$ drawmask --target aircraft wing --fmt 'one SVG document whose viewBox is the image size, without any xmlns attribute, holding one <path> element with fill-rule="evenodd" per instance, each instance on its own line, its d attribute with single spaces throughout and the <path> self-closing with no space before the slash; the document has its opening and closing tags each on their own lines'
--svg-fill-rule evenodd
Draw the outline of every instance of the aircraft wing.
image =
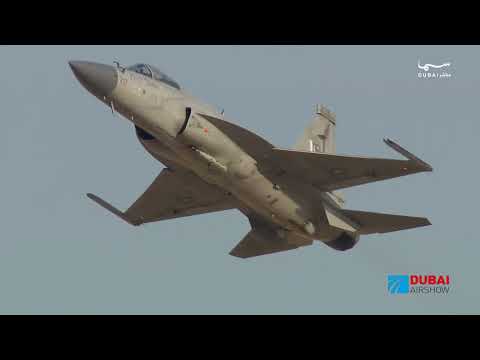
<svg viewBox="0 0 480 360">
<path fill-rule="evenodd" d="M 89 198 L 130 224 L 135 225 L 175 218 L 231 209 L 237 207 L 233 199 L 218 188 L 205 182 L 193 173 L 188 171 L 174 171 L 165 167 L 153 182 L 141 196 L 124 212 L 117 209 L 97 196 L 92 194 L 86 194 Z"/>
<path fill-rule="evenodd" d="M 276 165 L 281 167 L 286 173 L 304 180 L 323 191 L 331 191 L 377 181 L 408 175 L 420 172 L 433 171 L 432 167 L 392 141 L 386 138 L 385 143 L 409 159 L 407 160 L 402 160 L 347 156 L 310 152 L 274 149 L 270 158 Z"/>
<path fill-rule="evenodd" d="M 281 182 L 283 175 L 309 182 L 314 186 L 323 191 L 331 191 L 387 179 L 433 170 L 431 166 L 389 139 L 383 139 L 387 145 L 407 158 L 408 160 L 387 159 L 337 155 L 313 152 L 286 150 L 276 148 L 263 138 L 252 132 L 228 121 L 204 114 L 199 114 L 211 122 L 240 146 L 245 151 L 257 160 L 262 172 L 276 182 Z"/>
<path fill-rule="evenodd" d="M 222 119 L 205 114 L 199 113 L 199 115 L 205 118 L 226 135 L 252 157 L 258 160 L 264 159 L 264 156 L 270 153 L 274 146 L 260 136 L 240 126 Z"/>
<path fill-rule="evenodd" d="M 293 233 L 285 232 L 285 236 L 280 236 L 279 229 L 275 229 L 273 225 L 254 215 L 248 215 L 252 228 L 248 234 L 231 250 L 230 255 L 241 258 L 247 258 L 295 249 L 302 246 L 311 245 L 313 241 L 299 236 Z"/>
</svg>

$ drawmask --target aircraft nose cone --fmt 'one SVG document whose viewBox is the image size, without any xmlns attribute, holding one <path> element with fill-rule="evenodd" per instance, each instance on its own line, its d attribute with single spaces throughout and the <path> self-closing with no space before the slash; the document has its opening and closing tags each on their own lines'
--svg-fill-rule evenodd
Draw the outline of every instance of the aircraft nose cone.
<svg viewBox="0 0 480 360">
<path fill-rule="evenodd" d="M 89 91 L 96 96 L 102 97 L 110 95 L 115 88 L 118 80 L 117 70 L 112 66 L 98 63 L 82 61 L 69 61 L 69 64 L 74 74 L 80 83 Z"/>
</svg>

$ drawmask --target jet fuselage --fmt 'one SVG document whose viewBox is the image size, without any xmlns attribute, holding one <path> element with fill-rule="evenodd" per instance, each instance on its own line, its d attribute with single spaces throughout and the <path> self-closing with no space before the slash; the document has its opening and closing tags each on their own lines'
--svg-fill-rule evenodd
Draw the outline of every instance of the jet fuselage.
<svg viewBox="0 0 480 360">
<path fill-rule="evenodd" d="M 112 109 L 134 124 L 138 139 L 150 154 L 166 166 L 142 195 L 124 212 L 94 194 L 86 194 L 90 199 L 131 225 L 137 226 L 145 223 L 230 209 L 238 209 L 249 218 L 251 229 L 229 254 L 237 257 L 246 258 L 289 250 L 310 245 L 319 239 L 333 249 L 343 251 L 353 248 L 358 243 L 360 235 L 390 232 L 432 225 L 427 218 L 344 209 L 344 199 L 337 190 L 417 173 L 434 171 L 431 166 L 390 139 L 384 139 L 385 144 L 406 158 L 405 160 L 336 155 L 335 140 L 336 115 L 324 106 L 317 108 L 315 116 L 293 149 L 279 149 L 256 134 L 225 119 L 218 110 L 184 92 L 175 81 L 151 65 L 139 64 L 126 68 L 88 62 L 69 62 L 74 74 L 86 89 Z"/>
<path fill-rule="evenodd" d="M 133 71 L 116 67 L 110 67 L 114 72 L 114 81 L 106 86 L 98 86 L 93 79 L 89 80 L 87 76 L 82 75 L 83 68 L 88 68 L 88 63 L 71 63 L 73 71 L 86 88 L 109 107 L 156 139 L 141 140 L 148 151 L 158 159 L 163 159 L 191 170 L 206 182 L 218 186 L 237 199 L 240 204 L 247 207 L 267 220 L 286 230 L 292 231 L 303 237 L 312 238 L 316 231 L 314 216 L 309 208 L 304 206 L 258 171 L 257 161 L 231 139 L 198 113 L 220 118 L 224 116 L 214 108 L 200 101 L 181 90 Z"/>
</svg>

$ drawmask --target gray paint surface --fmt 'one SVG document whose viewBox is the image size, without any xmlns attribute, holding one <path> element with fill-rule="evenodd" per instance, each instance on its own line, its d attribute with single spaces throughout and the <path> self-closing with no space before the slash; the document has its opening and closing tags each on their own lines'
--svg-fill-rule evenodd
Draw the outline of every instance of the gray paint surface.
<svg viewBox="0 0 480 360">
<path fill-rule="evenodd" d="M 477 214 L 476 207 L 478 115 L 478 93 L 480 72 L 476 67 L 480 53 L 478 47 L 349 47 L 179 46 L 125 47 L 93 46 L 71 47 L 28 47 L 0 47 L 3 66 L 0 91 L 4 129 L 0 134 L 2 168 L 0 266 L 0 313 L 383 313 L 479 313 L 480 293 L 476 286 L 478 244 L 474 231 Z M 249 229 L 248 221 L 233 211 L 175 220 L 134 228 L 107 214 L 84 196 L 86 192 L 99 190 L 123 208 L 137 198 L 160 170 L 160 165 L 148 155 L 136 139 L 133 126 L 117 117 L 77 85 L 66 61 L 80 58 L 107 63 L 117 59 L 124 65 L 140 62 L 156 64 L 192 93 L 221 108 L 240 125 L 257 132 L 278 147 L 291 147 L 312 116 L 314 103 L 327 103 L 337 114 L 336 145 L 338 154 L 392 157 L 392 153 L 380 140 L 388 135 L 432 164 L 436 171 L 343 190 L 349 208 L 403 214 L 427 214 L 434 225 L 424 228 L 366 237 L 349 253 L 339 253 L 320 244 L 293 252 L 244 261 L 224 255 Z M 443 296 L 393 296 L 386 294 L 387 273 L 450 273 L 453 283 L 450 294 Z M 417 79 L 417 59 L 424 63 L 451 63 L 452 78 L 443 80 Z"/>
</svg>

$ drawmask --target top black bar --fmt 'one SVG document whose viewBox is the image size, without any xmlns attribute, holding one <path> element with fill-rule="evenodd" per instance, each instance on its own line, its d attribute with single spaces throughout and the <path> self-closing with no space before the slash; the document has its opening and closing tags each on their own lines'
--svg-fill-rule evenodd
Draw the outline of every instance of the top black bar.
<svg viewBox="0 0 480 360">
<path fill-rule="evenodd" d="M 0 28 L 0 44 L 120 44 L 131 45 L 162 44 L 228 44 L 284 44 L 306 45 L 310 44 L 367 45 L 450 45 L 480 44 L 480 31 L 477 26 L 478 20 L 474 18 L 476 11 L 470 11 L 463 6 L 457 14 L 452 3 L 446 7 L 436 3 L 416 3 L 413 7 L 403 3 L 386 3 L 371 5 L 361 2 L 357 5 L 351 2 L 338 2 L 338 8 L 327 2 L 304 4 L 289 2 L 278 2 L 262 7 L 259 2 L 250 8 L 243 2 L 225 2 L 208 6 L 205 2 L 179 2 L 177 9 L 174 2 L 120 3 L 98 2 L 75 7 L 64 3 L 47 6 L 42 2 L 39 9 L 34 9 L 30 3 L 27 9 L 10 10 L 6 7 L 2 8 L 3 18 Z M 15 14 L 21 14 L 21 19 L 16 18 Z"/>
</svg>

